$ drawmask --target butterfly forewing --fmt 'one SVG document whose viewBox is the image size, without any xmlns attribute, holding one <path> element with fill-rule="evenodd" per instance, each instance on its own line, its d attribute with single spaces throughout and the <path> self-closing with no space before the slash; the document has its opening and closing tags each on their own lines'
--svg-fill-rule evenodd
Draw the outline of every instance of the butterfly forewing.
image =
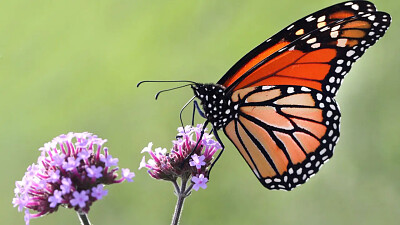
<svg viewBox="0 0 400 225">
<path fill-rule="evenodd" d="M 232 100 L 239 104 L 238 116 L 225 127 L 224 132 L 235 145 L 260 181 L 264 186 L 270 189 L 280 189 L 289 190 L 303 183 L 317 172 L 322 164 L 332 156 L 334 147 L 339 137 L 340 112 L 334 99 L 318 91 L 306 87 L 296 86 L 262 86 L 255 88 L 247 88 L 233 93 Z"/>
<path fill-rule="evenodd" d="M 365 1 L 350 1 L 337 4 L 318 11 L 303 18 L 291 24 L 273 36 L 262 43 L 247 54 L 241 59 L 222 77 L 218 83 L 227 87 L 231 85 L 240 77 L 257 64 L 275 52 L 286 46 L 292 42 L 300 38 L 317 29 L 342 19 L 357 15 L 360 12 L 373 12 L 377 10 L 371 2 Z"/>
<path fill-rule="evenodd" d="M 232 86 L 231 90 L 236 90 L 248 87 L 266 85 L 301 85 L 321 91 L 329 95 L 334 96 L 339 88 L 343 78 L 348 72 L 355 61 L 362 56 L 366 49 L 375 43 L 379 38 L 383 36 L 390 24 L 390 18 L 388 14 L 380 12 L 371 12 L 344 19 L 316 30 L 308 34 L 279 50 L 252 68 L 236 81 Z"/>
</svg>

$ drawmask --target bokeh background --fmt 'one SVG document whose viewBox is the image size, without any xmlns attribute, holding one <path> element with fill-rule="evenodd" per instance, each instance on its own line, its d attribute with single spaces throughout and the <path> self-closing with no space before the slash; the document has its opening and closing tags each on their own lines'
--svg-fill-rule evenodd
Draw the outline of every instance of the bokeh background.
<svg viewBox="0 0 400 225">
<path fill-rule="evenodd" d="M 136 89 L 136 82 L 146 79 L 186 79 L 201 82 L 215 82 L 242 56 L 264 40 L 292 22 L 308 14 L 338 2 L 333 0 L 279 1 L 257 0 L 218 1 L 210 0 L 195 1 L 163 0 L 143 1 L 127 0 L 49 1 L 5 0 L 0 2 L 0 171 L 1 175 L 0 198 L 0 224 L 23 224 L 23 214 L 12 207 L 14 182 L 21 179 L 28 165 L 35 162 L 39 153 L 37 149 L 57 135 L 71 131 L 89 131 L 109 140 L 107 144 L 112 155 L 119 158 L 121 167 L 130 167 L 137 175 L 134 182 L 108 186 L 109 195 L 92 206 L 89 216 L 93 224 L 169 224 L 176 201 L 171 183 L 152 180 L 144 170 L 137 171 L 141 156 L 140 151 L 152 140 L 156 146 L 170 147 L 179 124 L 178 115 L 180 108 L 193 94 L 189 88 L 166 93 L 155 102 L 153 94 L 174 84 L 150 84 Z M 398 224 L 400 220 L 400 85 L 399 34 L 400 3 L 396 0 L 374 1 L 380 10 L 389 12 L 395 18 L 387 34 L 356 63 L 337 96 L 342 112 L 341 138 L 336 148 L 334 157 L 307 183 L 290 192 L 270 191 L 262 187 L 229 141 L 223 137 L 227 150 L 214 169 L 208 189 L 193 193 L 185 203 L 181 224 L 365 224 Z M 79 224 L 75 211 L 61 208 L 58 212 L 41 218 L 32 220 L 30 224 Z M 189 123 L 188 113 L 184 119 Z"/>
</svg>

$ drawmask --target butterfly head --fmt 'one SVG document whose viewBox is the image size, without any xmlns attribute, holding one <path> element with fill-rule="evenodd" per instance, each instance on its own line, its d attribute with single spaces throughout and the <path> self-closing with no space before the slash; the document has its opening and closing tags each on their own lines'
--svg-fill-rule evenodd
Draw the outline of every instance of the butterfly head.
<svg viewBox="0 0 400 225">
<path fill-rule="evenodd" d="M 211 123 L 215 129 L 219 129 L 225 127 L 227 123 L 228 123 L 233 119 L 236 114 L 234 108 L 236 108 L 232 102 L 230 96 L 226 92 L 224 87 L 220 85 L 216 84 L 196 84 L 191 86 L 196 97 L 200 100 L 206 117 Z"/>
</svg>

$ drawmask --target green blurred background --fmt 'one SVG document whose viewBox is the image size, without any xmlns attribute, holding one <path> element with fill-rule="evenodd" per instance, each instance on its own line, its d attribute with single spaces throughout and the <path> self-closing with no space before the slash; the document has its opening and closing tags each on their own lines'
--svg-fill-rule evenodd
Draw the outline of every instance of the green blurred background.
<svg viewBox="0 0 400 225">
<path fill-rule="evenodd" d="M 121 167 L 129 167 L 136 172 L 135 182 L 109 186 L 109 195 L 92 206 L 89 216 L 94 224 L 169 224 L 176 200 L 171 183 L 152 180 L 144 170 L 137 171 L 141 156 L 140 151 L 152 140 L 156 146 L 170 147 L 178 125 L 178 113 L 181 107 L 193 94 L 189 88 L 166 93 L 156 102 L 153 95 L 160 89 L 174 86 L 169 84 L 145 85 L 137 90 L 136 82 L 146 79 L 187 79 L 202 82 L 215 82 L 242 56 L 261 42 L 292 22 L 308 14 L 338 2 L 330 0 L 291 1 L 287 0 L 272 1 L 262 0 L 219 1 L 211 0 L 194 1 L 170 0 L 137 1 L 131 0 L 49 1 L 37 0 L 33 1 L 8 0 L 0 2 L 0 148 L 3 155 L 0 159 L 1 182 L 0 224 L 23 224 L 23 214 L 12 207 L 14 182 L 21 179 L 28 165 L 35 162 L 39 153 L 37 149 L 57 135 L 71 131 L 89 131 L 109 140 L 107 144 L 112 155 L 119 158 Z M 396 0 L 374 1 L 379 9 L 390 13 L 395 19 L 387 34 L 356 63 L 337 96 L 342 110 L 341 138 L 337 146 L 335 155 L 319 173 L 306 184 L 290 192 L 270 191 L 262 187 L 229 141 L 223 137 L 227 150 L 214 169 L 208 189 L 193 193 L 186 203 L 180 224 L 399 224 L 400 218 L 400 104 L 399 89 L 400 79 L 399 42 L 400 28 L 396 20 L 400 17 L 400 3 Z M 61 208 L 58 212 L 41 218 L 32 220 L 30 224 L 79 224 L 75 211 Z"/>
</svg>

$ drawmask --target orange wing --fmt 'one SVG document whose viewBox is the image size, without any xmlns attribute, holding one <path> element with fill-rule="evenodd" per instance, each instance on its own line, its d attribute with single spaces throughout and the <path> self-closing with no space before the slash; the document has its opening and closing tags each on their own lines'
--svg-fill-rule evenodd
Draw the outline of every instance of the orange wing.
<svg viewBox="0 0 400 225">
<path fill-rule="evenodd" d="M 390 24 L 391 19 L 389 14 L 382 12 L 375 12 L 375 8 L 367 8 L 372 3 L 358 2 L 349 2 L 341 4 L 341 10 L 333 11 L 325 15 L 311 16 L 305 18 L 303 26 L 310 30 L 307 20 L 318 22 L 314 30 L 307 33 L 298 23 L 296 27 L 289 26 L 291 33 L 289 40 L 283 39 L 263 50 L 257 50 L 260 46 L 253 50 L 233 67 L 218 83 L 226 87 L 229 93 L 243 88 L 267 85 L 294 85 L 303 86 L 318 90 L 331 96 L 335 95 L 342 82 L 343 77 L 347 74 L 354 62 L 361 57 L 367 48 L 375 43 L 379 38 L 383 36 Z M 290 42 L 297 34 L 297 38 Z M 362 9 L 367 11 L 359 11 Z"/>
<path fill-rule="evenodd" d="M 319 170 L 320 166 L 332 156 L 333 149 L 339 137 L 340 112 L 334 99 L 320 92 L 306 87 L 294 86 L 262 86 L 258 87 L 250 87 L 233 92 L 232 101 L 239 104 L 239 112 L 235 119 L 225 126 L 224 132 L 234 144 L 262 184 L 269 189 L 280 189 L 289 190 L 305 182 Z"/>
<path fill-rule="evenodd" d="M 375 12 L 376 9 L 372 2 L 362 1 L 355 5 L 351 2 L 344 2 L 322 9 L 307 16 L 291 24 L 273 36 L 262 43 L 247 54 L 232 67 L 218 83 L 227 87 L 232 84 L 250 69 L 272 54 L 299 38 L 317 29 L 338 21 L 338 20 L 357 15 L 360 12 Z"/>
</svg>

